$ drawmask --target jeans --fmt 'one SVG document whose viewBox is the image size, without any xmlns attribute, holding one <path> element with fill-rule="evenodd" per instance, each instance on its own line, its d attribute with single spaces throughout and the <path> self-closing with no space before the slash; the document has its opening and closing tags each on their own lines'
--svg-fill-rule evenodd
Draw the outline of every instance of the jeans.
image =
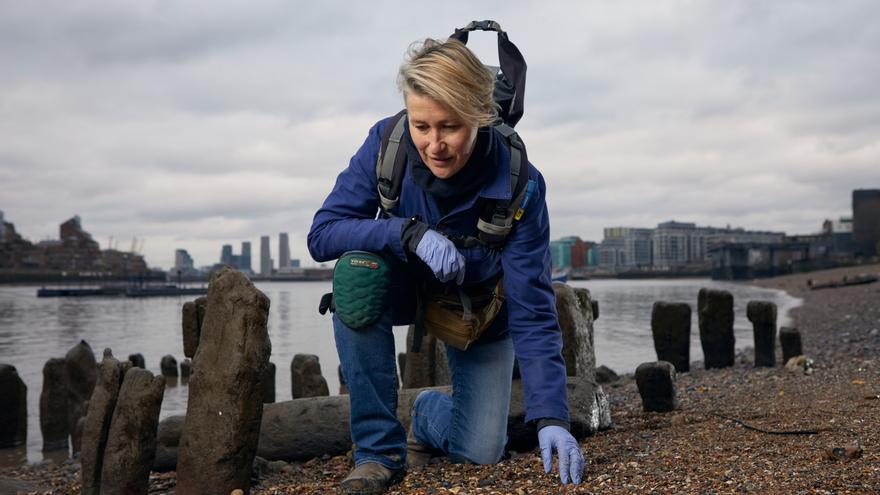
<svg viewBox="0 0 880 495">
<path fill-rule="evenodd" d="M 473 346 L 466 351 L 461 351 L 450 346 L 446 348 L 453 384 L 453 397 L 437 391 L 426 391 L 419 394 L 413 409 L 413 430 L 419 442 L 450 455 L 455 460 L 484 464 L 494 463 L 501 459 L 506 441 L 506 431 L 514 354 L 512 342 L 508 337 L 499 341 Z M 355 330 L 348 327 L 334 313 L 333 320 L 335 340 L 344 376 L 349 388 L 351 437 L 356 446 L 354 458 L 356 466 L 368 462 L 377 462 L 390 469 L 401 469 L 405 466 L 406 446 L 406 432 L 397 417 L 398 383 L 392 326 L 391 311 L 387 311 L 378 322 L 369 327 Z"/>
</svg>

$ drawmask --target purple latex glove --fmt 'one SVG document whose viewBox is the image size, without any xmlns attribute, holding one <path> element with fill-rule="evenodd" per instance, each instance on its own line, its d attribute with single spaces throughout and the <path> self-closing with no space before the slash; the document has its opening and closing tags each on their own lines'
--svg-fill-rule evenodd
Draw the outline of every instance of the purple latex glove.
<svg viewBox="0 0 880 495">
<path fill-rule="evenodd" d="M 450 240 L 437 232 L 429 229 L 425 231 L 416 248 L 415 254 L 425 262 L 433 272 L 437 279 L 444 283 L 454 279 L 457 285 L 461 285 L 464 280 L 465 272 L 465 259 Z"/>
<path fill-rule="evenodd" d="M 545 472 L 550 473 L 552 466 L 552 456 L 554 449 L 558 455 L 560 480 L 564 484 L 571 482 L 577 484 L 581 482 L 585 461 L 579 445 L 572 435 L 566 429 L 559 426 L 551 425 L 541 428 L 538 433 L 539 443 Z"/>
</svg>

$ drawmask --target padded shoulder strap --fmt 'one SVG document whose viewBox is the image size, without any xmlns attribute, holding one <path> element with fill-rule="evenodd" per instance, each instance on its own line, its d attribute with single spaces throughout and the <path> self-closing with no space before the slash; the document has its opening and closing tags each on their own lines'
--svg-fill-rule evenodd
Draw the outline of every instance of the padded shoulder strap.
<svg viewBox="0 0 880 495">
<path fill-rule="evenodd" d="M 405 128 L 406 120 L 406 110 L 402 110 L 394 116 L 384 130 L 376 166 L 377 186 L 381 208 L 387 213 L 398 205 L 401 185 L 404 173 L 406 152 L 401 143 Z"/>
<path fill-rule="evenodd" d="M 515 130 L 503 122 L 494 126 L 506 139 L 510 156 L 511 199 L 498 199 L 488 211 L 485 220 L 482 216 L 478 221 L 477 225 L 480 240 L 491 247 L 501 247 L 512 228 L 517 209 L 521 203 L 525 193 L 528 180 L 528 161 L 525 147 Z"/>
</svg>

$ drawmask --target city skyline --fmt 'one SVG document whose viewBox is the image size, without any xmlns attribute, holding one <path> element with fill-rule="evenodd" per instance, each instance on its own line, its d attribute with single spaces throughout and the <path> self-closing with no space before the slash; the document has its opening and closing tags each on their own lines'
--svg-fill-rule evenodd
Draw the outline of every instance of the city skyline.
<svg viewBox="0 0 880 495">
<path fill-rule="evenodd" d="M 849 190 L 876 186 L 880 129 L 880 69 L 874 61 L 880 40 L 877 2 L 706 2 L 662 1 L 646 3 L 560 2 L 538 7 L 527 1 L 441 6 L 427 19 L 392 2 L 292 4 L 274 2 L 159 4 L 89 0 L 47 9 L 39 3 L 9 2 L 0 5 L 0 93 L 0 176 L 3 211 L 23 236 L 36 242 L 54 236 L 59 222 L 77 213 L 103 248 L 112 235 L 124 250 L 132 237 L 144 242 L 143 253 L 151 266 L 170 269 L 176 248 L 186 248 L 199 265 L 216 260 L 220 245 L 248 240 L 254 247 L 265 232 L 289 232 L 290 256 L 311 265 L 305 238 L 313 215 L 375 121 L 402 108 L 394 77 L 409 43 L 426 36 L 442 37 L 473 19 L 496 18 L 522 51 L 529 65 L 524 117 L 517 127 L 547 184 L 552 239 L 574 234 L 597 241 L 606 225 L 653 225 L 669 220 L 809 234 L 822 219 L 843 217 L 850 208 Z M 488 64 L 497 61 L 494 36 L 478 33 L 469 43 Z"/>
</svg>

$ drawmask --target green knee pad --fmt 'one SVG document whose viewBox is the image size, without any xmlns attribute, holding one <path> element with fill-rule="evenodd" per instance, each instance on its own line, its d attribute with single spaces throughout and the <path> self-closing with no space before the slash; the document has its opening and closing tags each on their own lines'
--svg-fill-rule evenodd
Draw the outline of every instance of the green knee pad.
<svg viewBox="0 0 880 495">
<path fill-rule="evenodd" d="M 350 251 L 343 254 L 336 263 L 333 274 L 333 297 L 336 315 L 348 326 L 354 329 L 366 328 L 378 321 L 386 309 L 391 281 L 391 270 L 387 261 L 379 255 L 364 251 Z"/>
</svg>

